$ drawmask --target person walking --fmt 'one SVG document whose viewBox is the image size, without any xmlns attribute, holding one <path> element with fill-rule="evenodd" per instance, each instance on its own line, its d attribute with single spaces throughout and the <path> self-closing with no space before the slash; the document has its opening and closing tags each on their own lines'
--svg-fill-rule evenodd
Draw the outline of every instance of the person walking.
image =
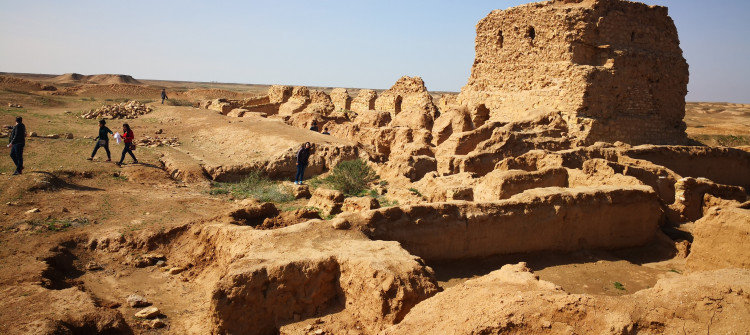
<svg viewBox="0 0 750 335">
<path fill-rule="evenodd" d="M 109 141 L 108 134 L 114 134 L 106 125 L 106 121 L 103 119 L 99 121 L 99 131 L 98 135 L 94 140 L 97 142 L 93 151 L 91 155 L 87 160 L 93 160 L 96 153 L 100 147 L 104 147 L 108 157 L 106 161 L 109 162 L 111 161 L 111 156 L 110 151 L 108 145 Z"/>
<path fill-rule="evenodd" d="M 296 157 L 297 159 L 296 165 L 297 171 L 295 178 L 295 184 L 301 185 L 304 178 L 304 171 L 308 164 L 308 160 L 311 152 L 311 142 L 306 142 L 299 150 Z"/>
<path fill-rule="evenodd" d="M 161 104 L 165 104 L 164 103 L 165 98 L 167 101 L 168 99 L 165 89 L 162 89 L 161 94 Z"/>
<path fill-rule="evenodd" d="M 24 124 L 21 115 L 16 118 L 16 126 L 13 128 L 9 137 L 9 142 L 8 147 L 11 148 L 10 155 L 16 167 L 16 169 L 13 175 L 17 175 L 21 174 L 24 168 L 23 163 L 23 151 L 25 144 L 26 132 L 26 128 Z"/>
<path fill-rule="evenodd" d="M 134 137 L 133 132 L 130 127 L 126 122 L 123 126 L 123 135 L 124 147 L 122 153 L 121 159 L 117 164 L 117 166 L 121 166 L 124 160 L 127 152 L 133 159 L 135 164 L 139 163 L 132 151 L 134 147 L 133 141 Z"/>
</svg>

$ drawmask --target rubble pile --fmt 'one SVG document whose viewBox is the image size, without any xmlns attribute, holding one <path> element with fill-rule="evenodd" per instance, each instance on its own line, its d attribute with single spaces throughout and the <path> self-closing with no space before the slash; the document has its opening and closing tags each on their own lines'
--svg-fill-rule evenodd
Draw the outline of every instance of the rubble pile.
<svg viewBox="0 0 750 335">
<path fill-rule="evenodd" d="M 105 105 L 95 110 L 84 113 L 81 117 L 85 119 L 133 119 L 145 114 L 150 113 L 153 109 L 137 101 L 130 101 L 122 103 L 110 105 Z"/>
<path fill-rule="evenodd" d="M 176 137 L 155 137 L 144 136 L 143 138 L 136 141 L 136 145 L 143 146 L 154 147 L 167 146 L 174 147 L 180 145 L 180 143 Z"/>
</svg>

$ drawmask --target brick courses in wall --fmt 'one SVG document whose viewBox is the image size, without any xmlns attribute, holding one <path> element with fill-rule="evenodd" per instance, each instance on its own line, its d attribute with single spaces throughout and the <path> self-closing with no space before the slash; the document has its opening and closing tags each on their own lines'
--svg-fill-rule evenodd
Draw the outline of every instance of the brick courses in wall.
<svg viewBox="0 0 750 335">
<path fill-rule="evenodd" d="M 686 141 L 684 117 L 688 78 L 688 66 L 682 55 L 676 28 L 665 7 L 619 0 L 555 0 L 494 11 L 477 24 L 476 56 L 468 82 L 455 102 L 472 112 L 490 109 L 490 120 L 509 121 L 524 119 L 527 115 L 541 111 L 562 111 L 568 119 L 570 135 L 585 144 L 601 141 L 620 141 L 633 144 L 680 144 Z"/>
</svg>

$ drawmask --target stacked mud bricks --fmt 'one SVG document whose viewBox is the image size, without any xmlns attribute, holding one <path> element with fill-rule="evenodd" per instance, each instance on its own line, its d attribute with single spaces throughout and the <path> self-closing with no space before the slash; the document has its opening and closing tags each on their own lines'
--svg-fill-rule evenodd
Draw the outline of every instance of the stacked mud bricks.
<svg viewBox="0 0 750 335">
<path fill-rule="evenodd" d="M 686 141 L 684 118 L 688 78 L 688 66 L 682 55 L 676 28 L 665 7 L 618 0 L 556 0 L 494 11 L 477 24 L 476 56 L 468 83 L 461 91 L 457 102 L 472 111 L 490 110 L 491 120 L 518 120 L 537 112 L 561 111 L 568 118 L 569 135 L 586 145 L 597 141 L 664 144 L 680 144 Z"/>
</svg>

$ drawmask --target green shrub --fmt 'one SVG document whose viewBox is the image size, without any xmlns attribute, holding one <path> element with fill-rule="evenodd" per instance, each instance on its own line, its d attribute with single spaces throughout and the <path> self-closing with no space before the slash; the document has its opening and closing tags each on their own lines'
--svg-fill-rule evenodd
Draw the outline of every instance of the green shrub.
<svg viewBox="0 0 750 335">
<path fill-rule="evenodd" d="M 359 159 L 340 162 L 332 171 L 329 176 L 325 178 L 325 183 L 329 185 L 333 188 L 342 192 L 348 195 L 355 195 L 366 190 L 370 184 L 379 178 L 376 174 L 366 163 Z"/>
<path fill-rule="evenodd" d="M 614 282 L 613 284 L 616 289 L 619 290 L 626 290 L 623 284 L 619 282 Z"/>
<path fill-rule="evenodd" d="M 381 208 L 384 208 L 398 206 L 399 204 L 397 200 L 392 200 L 388 198 L 382 196 L 377 198 Z"/>
<path fill-rule="evenodd" d="M 314 189 L 318 188 L 323 184 L 325 183 L 325 180 L 319 176 L 313 176 L 312 178 L 308 179 L 307 184 L 308 184 L 310 188 Z"/>
<path fill-rule="evenodd" d="M 224 188 L 212 188 L 209 192 L 210 195 L 219 195 L 228 194 L 229 192 L 229 190 Z"/>
<path fill-rule="evenodd" d="M 218 183 L 208 192 L 212 195 L 231 194 L 238 198 L 254 198 L 259 201 L 264 202 L 270 202 L 281 203 L 293 201 L 295 198 L 291 190 L 278 183 L 271 180 L 259 171 L 252 171 L 245 179 L 238 183 Z"/>
<path fill-rule="evenodd" d="M 415 188 L 409 188 L 408 190 L 413 194 L 418 196 L 421 197 L 422 197 L 422 194 Z"/>
</svg>

